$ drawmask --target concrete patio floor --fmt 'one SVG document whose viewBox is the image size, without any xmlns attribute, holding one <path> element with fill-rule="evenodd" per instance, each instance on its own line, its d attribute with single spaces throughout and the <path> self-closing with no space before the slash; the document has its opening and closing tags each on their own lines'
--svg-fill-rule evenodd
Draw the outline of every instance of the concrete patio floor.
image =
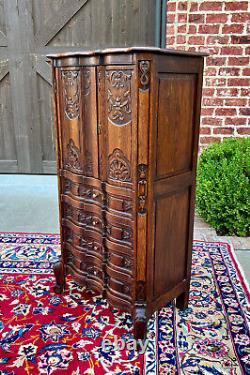
<svg viewBox="0 0 250 375">
<path fill-rule="evenodd" d="M 57 176 L 28 175 L 0 175 L 0 232 L 31 232 L 54 233 L 59 233 L 58 207 L 57 192 Z M 250 283 L 250 238 L 229 237 L 223 236 L 217 236 L 215 230 L 208 225 L 200 218 L 197 215 L 195 219 L 194 239 L 210 241 L 215 241 L 228 242 L 232 244 L 235 250 L 238 259 L 249 283 Z"/>
</svg>

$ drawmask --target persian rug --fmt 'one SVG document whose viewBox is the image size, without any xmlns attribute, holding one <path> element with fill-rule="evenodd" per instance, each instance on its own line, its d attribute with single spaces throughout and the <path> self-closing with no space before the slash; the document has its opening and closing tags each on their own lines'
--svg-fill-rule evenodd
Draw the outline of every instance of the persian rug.
<svg viewBox="0 0 250 375">
<path fill-rule="evenodd" d="M 0 233 L 0 375 L 22 375 L 53 374 L 80 375 L 119 374 L 139 375 L 212 374 L 219 375 L 250 374 L 250 341 L 249 326 L 250 316 L 249 291 L 231 248 L 227 243 L 207 243 L 200 241 L 194 241 L 191 290 L 189 308 L 181 312 L 176 309 L 174 302 L 168 305 L 153 316 L 148 325 L 148 343 L 145 353 L 141 354 L 132 346 L 126 345 L 123 350 L 115 350 L 114 336 L 122 338 L 126 344 L 133 343 L 132 322 L 128 313 L 114 309 L 106 301 L 76 285 L 69 276 L 67 280 L 67 290 L 61 295 L 55 295 L 53 291 L 54 278 L 51 267 L 60 251 L 59 235 Z M 103 347 L 102 343 L 106 338 L 110 339 L 110 345 Z"/>
</svg>

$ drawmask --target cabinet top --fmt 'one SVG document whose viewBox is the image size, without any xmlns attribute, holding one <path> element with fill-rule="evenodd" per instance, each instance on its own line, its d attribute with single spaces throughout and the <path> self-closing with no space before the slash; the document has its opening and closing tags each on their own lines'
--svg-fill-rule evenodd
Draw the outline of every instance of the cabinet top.
<svg viewBox="0 0 250 375">
<path fill-rule="evenodd" d="M 196 56 L 208 56 L 208 53 L 204 52 L 192 52 L 179 50 L 169 49 L 165 49 L 154 47 L 138 47 L 134 47 L 124 48 L 112 48 L 92 50 L 84 50 L 72 51 L 61 53 L 49 54 L 46 56 L 50 59 L 58 59 L 66 57 L 89 56 L 97 56 L 109 54 L 117 54 L 140 53 L 147 53 L 160 54 L 173 55 Z"/>
</svg>

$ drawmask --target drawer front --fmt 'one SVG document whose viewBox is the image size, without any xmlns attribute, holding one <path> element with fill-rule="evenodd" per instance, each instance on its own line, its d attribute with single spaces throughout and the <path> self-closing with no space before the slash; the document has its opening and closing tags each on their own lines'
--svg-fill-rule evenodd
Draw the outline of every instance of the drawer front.
<svg viewBox="0 0 250 375">
<path fill-rule="evenodd" d="M 102 207 L 104 199 L 103 194 L 101 190 L 100 181 L 98 185 L 94 179 L 88 179 L 86 182 L 86 179 L 81 179 L 85 182 L 81 182 L 71 179 L 72 175 L 67 173 L 67 177 L 61 177 L 61 190 L 63 195 L 67 195 L 77 200 L 82 200 L 93 204 L 93 203 Z"/>
<path fill-rule="evenodd" d="M 78 249 L 84 253 L 86 252 L 98 256 L 102 258 L 104 255 L 104 249 L 102 243 L 103 239 L 101 234 L 92 231 L 84 230 L 86 229 L 72 227 L 68 225 L 63 225 L 63 239 L 64 243 L 71 245 Z"/>
<path fill-rule="evenodd" d="M 117 241 L 121 243 L 122 244 L 123 243 L 129 246 L 133 246 L 133 224 L 132 220 L 121 216 L 111 214 L 108 212 L 106 212 L 106 218 L 107 224 L 106 228 L 107 238 L 111 240 L 112 241 Z"/>
<path fill-rule="evenodd" d="M 113 251 L 108 253 L 108 267 L 109 267 L 114 270 L 117 270 L 118 272 L 122 272 L 132 275 L 133 271 L 133 261 L 132 257 L 128 255 L 123 253 L 118 253 Z"/>
<path fill-rule="evenodd" d="M 117 304 L 114 305 L 120 306 L 121 301 L 126 301 L 127 304 L 131 304 L 134 298 L 134 285 L 133 280 L 134 280 L 129 273 L 125 273 L 125 271 L 122 273 L 115 270 L 107 266 L 106 273 L 107 271 L 107 296 L 111 296 L 111 300 L 113 300 L 117 299 Z M 114 301 L 112 302 L 110 303 L 114 303 Z"/>
<path fill-rule="evenodd" d="M 99 285 L 100 292 L 104 287 L 104 271 L 103 260 L 94 255 L 81 251 L 77 248 L 67 243 L 64 243 L 64 255 L 66 264 L 71 272 L 70 273 L 74 276 L 75 274 L 79 276 L 82 281 L 81 283 L 85 285 L 92 286 L 92 281 L 97 285 Z"/>
<path fill-rule="evenodd" d="M 63 202 L 62 207 L 64 220 L 72 221 L 75 225 L 96 231 L 103 233 L 103 223 L 101 218 L 99 217 L 102 215 L 95 213 L 80 208 L 76 208 L 70 204 Z"/>
<path fill-rule="evenodd" d="M 131 216 L 133 211 L 132 200 L 126 197 L 118 196 L 116 196 L 109 194 L 107 196 L 107 206 L 108 210 L 116 212 L 114 213 L 116 214 L 120 214 L 124 215 L 132 217 Z"/>
</svg>

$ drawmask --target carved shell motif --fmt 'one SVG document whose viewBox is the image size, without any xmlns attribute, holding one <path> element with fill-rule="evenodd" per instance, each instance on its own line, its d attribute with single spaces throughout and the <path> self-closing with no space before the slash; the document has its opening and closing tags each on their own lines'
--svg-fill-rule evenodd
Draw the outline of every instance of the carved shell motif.
<svg viewBox="0 0 250 375">
<path fill-rule="evenodd" d="M 131 79 L 132 75 L 131 71 L 114 70 L 106 72 L 107 88 L 107 108 L 109 121 L 115 125 L 122 126 L 131 123 Z"/>
<path fill-rule="evenodd" d="M 63 88 L 64 110 L 66 117 L 71 120 L 78 118 L 79 118 L 79 111 L 80 107 L 79 103 L 80 93 L 80 75 L 79 71 L 67 70 L 63 70 L 62 73 Z"/>
<path fill-rule="evenodd" d="M 130 163 L 124 155 L 122 151 L 119 149 L 117 147 L 109 157 L 108 170 L 108 177 L 113 180 L 122 181 L 122 182 L 131 181 L 131 178 Z"/>
</svg>

